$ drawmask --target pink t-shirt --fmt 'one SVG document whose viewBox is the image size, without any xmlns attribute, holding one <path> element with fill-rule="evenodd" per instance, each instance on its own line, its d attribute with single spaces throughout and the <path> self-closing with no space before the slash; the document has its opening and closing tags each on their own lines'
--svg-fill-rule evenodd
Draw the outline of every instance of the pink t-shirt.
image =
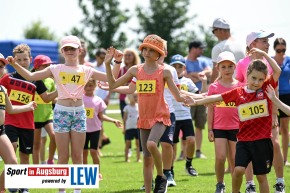
<svg viewBox="0 0 290 193">
<path fill-rule="evenodd" d="M 58 93 L 58 99 L 75 99 L 73 100 L 81 99 L 83 94 L 84 87 L 92 75 L 94 71 L 94 69 L 90 67 L 82 65 L 72 66 L 70 66 L 62 64 L 58 64 L 56 65 L 52 65 L 51 64 L 50 69 L 53 75 L 56 85 Z"/>
<path fill-rule="evenodd" d="M 100 97 L 96 96 L 91 97 L 89 96 L 83 95 L 83 100 L 86 111 L 87 118 L 86 121 L 87 127 L 87 131 L 85 132 L 92 132 L 96 131 L 101 130 L 101 121 L 98 116 L 99 113 L 104 111 L 107 107 L 103 100 Z"/>
<path fill-rule="evenodd" d="M 239 129 L 239 118 L 237 109 L 236 105 L 232 102 L 228 103 L 221 102 L 219 103 L 214 104 L 214 109 L 213 124 L 212 128 L 214 129 L 225 130 Z M 230 87 L 226 87 L 219 83 L 219 81 L 216 81 L 210 85 L 208 91 L 208 95 L 221 94 L 225 92 L 229 91 L 237 87 L 243 86 L 244 84 L 239 82 L 236 84 Z"/>
<path fill-rule="evenodd" d="M 241 82 L 244 83 L 248 82 L 247 81 L 247 71 L 248 67 L 251 62 L 251 60 L 249 56 L 246 57 L 242 59 L 237 63 L 236 72 L 236 79 Z M 272 68 L 269 63 L 268 63 L 266 59 L 263 59 L 263 60 L 267 65 L 268 69 L 268 73 L 269 75 L 273 74 L 273 72 Z"/>
</svg>

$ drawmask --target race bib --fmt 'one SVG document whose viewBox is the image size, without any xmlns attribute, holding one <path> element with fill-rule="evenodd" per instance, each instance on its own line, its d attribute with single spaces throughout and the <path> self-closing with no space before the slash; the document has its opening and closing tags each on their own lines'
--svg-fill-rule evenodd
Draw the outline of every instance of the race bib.
<svg viewBox="0 0 290 193">
<path fill-rule="evenodd" d="M 94 108 L 85 108 L 86 110 L 86 114 L 87 118 L 93 118 L 94 114 Z"/>
<path fill-rule="evenodd" d="M 40 96 L 41 95 L 35 94 L 35 96 L 34 101 L 38 104 L 52 104 L 52 101 L 48 102 L 49 103 L 44 102 Z"/>
<path fill-rule="evenodd" d="M 238 112 L 240 120 L 240 121 L 244 121 L 253 119 L 263 117 L 269 116 L 267 100 L 265 99 L 263 100 L 261 100 L 248 103 L 240 105 L 238 108 Z"/>
<path fill-rule="evenodd" d="M 9 96 L 9 99 L 12 101 L 21 102 L 19 103 L 27 104 L 32 101 L 33 95 L 25 92 L 14 90 L 12 89 Z"/>
<path fill-rule="evenodd" d="M 231 108 L 236 108 L 235 102 L 232 102 L 226 103 L 223 101 L 219 103 L 216 103 L 216 107 L 221 108 L 226 108 L 224 107 Z"/>
<path fill-rule="evenodd" d="M 181 90 L 188 91 L 188 86 L 184 84 L 181 84 L 180 87 Z"/>
<path fill-rule="evenodd" d="M 61 78 L 61 83 L 64 84 L 71 84 L 84 85 L 85 79 L 84 80 L 85 74 L 86 73 L 72 73 L 74 74 L 64 72 L 60 72 L 59 75 Z"/>
<path fill-rule="evenodd" d="M 156 93 L 156 80 L 137 80 L 136 85 L 136 86 L 137 93 L 147 93 L 145 94 L 152 93 Z"/>
<path fill-rule="evenodd" d="M 5 93 L 4 92 L 0 92 L 0 105 L 4 105 L 5 107 L 6 103 L 5 98 Z"/>
</svg>

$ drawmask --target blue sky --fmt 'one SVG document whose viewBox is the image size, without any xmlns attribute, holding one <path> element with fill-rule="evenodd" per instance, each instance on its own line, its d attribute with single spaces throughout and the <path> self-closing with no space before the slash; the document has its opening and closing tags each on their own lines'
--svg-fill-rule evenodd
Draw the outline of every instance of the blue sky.
<svg viewBox="0 0 290 193">
<path fill-rule="evenodd" d="M 191 0 L 190 7 L 188 14 L 197 14 L 197 17 L 193 20 L 194 24 L 188 24 L 187 28 L 193 28 L 198 25 L 211 26 L 214 19 L 218 17 L 222 17 L 228 20 L 230 24 L 233 37 L 237 39 L 241 44 L 246 46 L 245 42 L 246 36 L 250 32 L 262 29 L 266 31 L 270 31 L 275 33 L 275 37 L 270 39 L 271 46 L 270 53 L 273 53 L 272 43 L 276 37 L 283 37 L 290 45 L 290 25 L 289 20 L 290 14 L 289 10 L 290 4 L 290 0 L 242 0 L 238 1 L 228 0 Z M 1 23 L 0 40 L 15 39 L 23 39 L 23 29 L 30 25 L 31 22 L 39 20 L 60 38 L 74 26 L 79 25 L 83 16 L 78 6 L 78 0 L 19 0 L 1 0 Z M 120 0 L 122 8 L 133 9 L 139 0 Z M 128 25 L 138 25 L 133 17 Z M 144 6 L 148 6 L 150 0 L 143 0 L 142 3 Z M 125 30 L 127 26 L 122 26 Z M 129 37 L 135 38 L 133 35 Z M 287 53 L 290 54 L 289 50 Z"/>
</svg>

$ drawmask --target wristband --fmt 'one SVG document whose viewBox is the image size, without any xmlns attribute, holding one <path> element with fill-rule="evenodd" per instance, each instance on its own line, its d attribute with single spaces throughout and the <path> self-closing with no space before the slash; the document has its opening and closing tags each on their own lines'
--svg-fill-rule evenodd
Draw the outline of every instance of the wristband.
<svg viewBox="0 0 290 193">
<path fill-rule="evenodd" d="M 121 61 L 114 60 L 114 63 L 119 64 L 121 64 L 123 62 Z"/>
</svg>

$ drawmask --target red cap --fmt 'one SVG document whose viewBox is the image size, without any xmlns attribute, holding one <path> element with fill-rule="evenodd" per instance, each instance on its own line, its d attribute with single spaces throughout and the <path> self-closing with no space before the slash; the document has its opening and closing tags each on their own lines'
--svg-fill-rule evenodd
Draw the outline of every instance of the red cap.
<svg viewBox="0 0 290 193">
<path fill-rule="evenodd" d="M 51 61 L 50 57 L 49 57 L 45 55 L 37 55 L 34 60 L 34 69 L 36 69 L 40 67 L 42 65 L 55 63 Z"/>
</svg>

